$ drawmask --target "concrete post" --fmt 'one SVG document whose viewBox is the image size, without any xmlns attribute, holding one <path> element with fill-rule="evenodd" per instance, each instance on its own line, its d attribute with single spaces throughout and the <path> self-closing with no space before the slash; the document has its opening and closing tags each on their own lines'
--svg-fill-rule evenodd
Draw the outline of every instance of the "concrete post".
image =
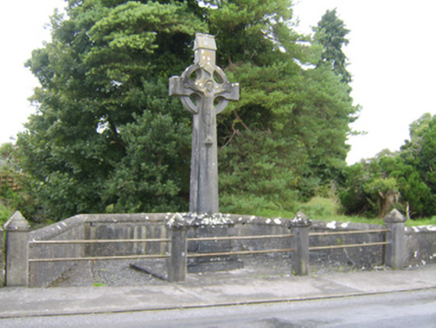
<svg viewBox="0 0 436 328">
<path fill-rule="evenodd" d="M 30 227 L 28 223 L 18 210 L 3 226 L 6 232 L 6 286 L 28 286 L 29 267 L 28 262 L 28 243 Z"/>
<path fill-rule="evenodd" d="M 299 211 L 296 216 L 292 219 L 290 225 L 291 225 L 293 234 L 295 234 L 295 237 L 293 237 L 293 247 L 295 250 L 292 262 L 292 267 L 295 274 L 300 275 L 308 275 L 309 271 L 309 228 L 312 224 L 311 220 L 309 220 L 305 214 Z"/>
<path fill-rule="evenodd" d="M 177 215 L 168 222 L 168 226 L 170 233 L 171 244 L 170 249 L 170 257 L 168 260 L 168 282 L 181 282 L 185 281 L 187 272 L 187 231 L 188 225 L 181 215 Z"/>
<path fill-rule="evenodd" d="M 402 215 L 398 210 L 394 209 L 383 219 L 385 223 L 386 228 L 390 230 L 387 234 L 386 241 L 390 243 L 386 245 L 385 252 L 385 263 L 386 265 L 396 269 L 401 269 L 404 267 L 406 258 L 405 229 L 405 223 L 407 218 Z"/>
<path fill-rule="evenodd" d="M 4 244 L 4 232 L 0 226 L 0 287 L 4 285 L 4 248 L 3 250 Z"/>
</svg>

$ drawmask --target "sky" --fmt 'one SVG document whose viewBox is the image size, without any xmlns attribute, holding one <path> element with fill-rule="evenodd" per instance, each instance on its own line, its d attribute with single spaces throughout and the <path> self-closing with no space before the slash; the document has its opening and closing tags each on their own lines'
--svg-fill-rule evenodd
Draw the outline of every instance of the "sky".
<svg viewBox="0 0 436 328">
<path fill-rule="evenodd" d="M 356 122 L 350 126 L 356 131 L 365 131 L 366 135 L 350 136 L 348 143 L 352 146 L 347 158 L 347 163 L 352 164 L 364 158 L 371 158 L 384 149 L 397 151 L 409 136 L 409 125 L 427 112 L 436 115 L 435 91 L 436 63 L 436 0 L 294 0 L 294 18 L 299 20 L 298 31 L 305 33 L 312 33 L 311 27 L 316 26 L 324 13 L 335 8 L 339 17 L 350 31 L 348 35 L 349 45 L 344 48 L 344 52 L 348 58 L 348 71 L 353 75 L 352 94 L 354 104 L 363 107 Z M 62 9 L 65 5 L 64 0 L 18 0 L 5 2 L 0 5 L 0 36 L 2 43 L 0 54 L 0 144 L 12 141 L 17 133 L 24 130 L 23 124 L 35 110 L 28 100 L 38 82 L 24 65 L 31 55 L 32 50 L 43 46 L 43 41 L 50 41 L 50 30 L 46 26 L 56 7 Z"/>
</svg>

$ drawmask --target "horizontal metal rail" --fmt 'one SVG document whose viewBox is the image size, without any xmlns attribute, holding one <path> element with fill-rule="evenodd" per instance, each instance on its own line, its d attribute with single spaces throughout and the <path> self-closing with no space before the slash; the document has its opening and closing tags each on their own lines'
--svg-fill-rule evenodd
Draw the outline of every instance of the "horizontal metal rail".
<svg viewBox="0 0 436 328">
<path fill-rule="evenodd" d="M 170 239 L 102 239 L 100 240 L 53 240 L 33 241 L 29 241 L 29 244 L 93 244 L 114 243 L 135 243 L 158 242 L 170 242 Z"/>
<path fill-rule="evenodd" d="M 357 234 L 374 233 L 387 232 L 391 232 L 391 230 L 387 229 L 380 229 L 376 230 L 366 230 L 346 231 L 329 232 L 313 233 L 309 233 L 309 236 L 325 236 L 334 235 L 353 234 Z"/>
<path fill-rule="evenodd" d="M 153 254 L 149 255 L 138 255 L 120 256 L 116 256 L 94 257 L 90 257 L 68 258 L 44 258 L 30 259 L 27 261 L 32 262 L 51 262 L 74 261 L 81 261 L 104 260 L 111 260 L 134 259 L 145 259 L 166 258 L 170 258 L 170 255 L 162 254 Z"/>
<path fill-rule="evenodd" d="M 321 246 L 309 247 L 309 251 L 315 250 L 332 249 L 344 248 L 363 247 L 375 246 L 382 245 L 386 245 L 390 243 L 388 242 L 372 242 L 374 243 L 357 244 L 339 245 L 325 246 Z"/>
<path fill-rule="evenodd" d="M 296 250 L 294 249 L 272 249 L 268 250 L 264 250 L 244 251 L 227 252 L 207 253 L 193 253 L 187 254 L 187 257 L 190 258 L 202 257 L 211 256 L 218 256 L 235 255 L 239 255 L 260 254 L 270 253 L 289 252 L 293 252 Z"/>
<path fill-rule="evenodd" d="M 295 236 L 295 234 L 282 234 L 280 235 L 262 235 L 242 236 L 231 236 L 225 237 L 227 236 L 221 237 L 204 237 L 192 238 L 188 238 L 188 241 L 211 241 L 232 240 L 240 240 L 259 239 L 280 238 L 296 237 Z"/>
</svg>

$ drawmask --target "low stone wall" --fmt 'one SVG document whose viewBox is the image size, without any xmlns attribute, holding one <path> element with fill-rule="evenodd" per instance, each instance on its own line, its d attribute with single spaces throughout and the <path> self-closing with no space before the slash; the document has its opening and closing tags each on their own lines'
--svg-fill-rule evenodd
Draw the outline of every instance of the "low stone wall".
<svg viewBox="0 0 436 328">
<path fill-rule="evenodd" d="M 166 224 L 173 214 L 158 213 L 160 214 L 124 214 L 102 215 L 86 215 L 84 220 L 85 232 L 85 239 L 95 240 L 100 239 L 155 239 L 168 238 L 168 232 Z M 233 236 L 261 235 L 276 234 L 290 234 L 287 219 L 273 219 L 243 215 L 227 215 L 226 217 L 233 222 L 225 225 L 220 224 L 203 226 L 193 226 L 188 229 L 188 238 L 192 238 L 206 235 L 215 236 L 222 236 L 226 235 Z M 99 256 L 164 253 L 168 251 L 167 243 L 136 243 L 92 244 L 87 247 L 86 253 L 90 256 Z M 290 248 L 290 239 L 276 238 L 272 239 L 219 241 L 222 245 L 227 244 L 232 251 L 255 250 L 274 248 Z M 201 245 L 219 243 L 215 241 L 209 242 L 200 242 L 190 241 L 188 247 L 190 252 L 196 252 Z"/>
<path fill-rule="evenodd" d="M 420 266 L 432 263 L 436 263 L 436 226 L 426 226 L 406 227 L 406 256 L 407 254 L 406 265 L 409 266 Z"/>
<path fill-rule="evenodd" d="M 4 232 L 2 228 L 0 226 L 0 287 L 3 287 L 4 285 L 5 272 L 4 251 Z"/>
<path fill-rule="evenodd" d="M 29 241 L 48 240 L 72 240 L 83 239 L 87 240 L 116 239 L 165 239 L 170 237 L 169 220 L 179 214 L 159 213 L 157 214 L 115 214 L 79 215 L 38 230 L 29 232 Z M 188 238 L 216 236 L 282 235 L 293 233 L 290 219 L 278 218 L 274 219 L 243 215 L 228 215 L 221 215 L 220 220 L 205 218 L 207 225 L 195 224 L 189 225 L 187 233 Z M 46 258 L 63 258 L 155 254 L 164 254 L 170 251 L 168 243 L 152 242 L 126 243 L 90 244 L 52 244 L 48 245 L 30 244 L 29 251 L 29 259 Z M 319 232 L 366 231 L 386 229 L 383 225 L 314 221 L 309 230 L 309 248 L 336 245 L 361 244 L 387 241 L 385 232 L 350 234 L 341 234 L 330 236 L 315 236 L 310 234 Z M 385 247 L 381 245 L 376 246 L 330 249 L 318 249 L 310 251 L 310 264 L 314 265 L 318 264 L 327 265 L 332 264 L 351 265 L 357 268 L 378 266 L 385 263 Z M 271 249 L 286 249 L 295 248 L 294 238 L 288 237 L 281 238 L 214 241 L 188 241 L 188 253 L 212 253 L 218 250 L 227 252 L 252 251 Z M 426 226 L 424 227 L 407 227 L 405 231 L 406 251 L 406 267 L 436 263 L 436 226 Z M 60 262 L 30 262 L 29 267 L 29 286 L 34 287 L 48 286 L 74 265 L 75 261 L 64 261 Z M 291 261 L 295 254 L 289 252 L 263 255 L 258 255 L 260 263 L 262 256 L 272 259 L 277 258 L 283 263 Z M 3 235 L 0 229 L 0 282 L 4 280 L 3 255 Z M 244 261 L 244 256 L 239 256 L 240 260 Z"/>
<path fill-rule="evenodd" d="M 210 235 L 211 236 L 245 236 L 290 234 L 289 220 L 285 219 L 273 219 L 244 215 L 226 215 L 225 217 L 232 222 L 224 225 L 220 224 L 215 225 L 211 224 L 207 226 L 194 226 L 189 228 L 188 233 L 188 238 L 191 238 Z M 250 251 L 266 249 L 291 248 L 291 238 L 273 238 L 269 239 L 249 239 L 241 240 L 200 242 L 190 241 L 188 244 L 188 251 L 193 252 L 198 251 L 202 244 L 214 244 L 218 243 L 225 244 L 229 251 Z"/>
<path fill-rule="evenodd" d="M 36 230 L 29 233 L 29 241 L 58 240 L 84 239 L 84 226 L 85 216 L 79 215 L 40 229 Z M 60 262 L 29 262 L 29 287 L 44 287 L 48 286 L 76 263 L 71 261 L 64 261 Z M 83 257 L 85 254 L 85 244 L 70 244 L 66 245 L 60 244 L 29 244 L 29 259 L 48 258 L 64 258 Z"/>
<path fill-rule="evenodd" d="M 386 229 L 383 225 L 362 224 L 362 223 L 314 221 L 309 231 L 310 240 L 309 241 L 310 247 L 320 247 L 325 246 L 363 244 L 368 243 L 382 242 L 386 241 L 386 232 L 364 233 L 365 231 Z M 370 246 L 330 249 L 320 249 L 310 251 L 310 262 L 313 264 L 321 263 L 326 264 L 340 264 L 352 266 L 359 268 L 365 268 L 377 266 L 384 264 L 384 245 L 378 245 L 374 246 Z M 323 232 L 330 233 L 337 232 L 358 231 L 364 231 L 358 234 L 342 234 L 327 236 L 310 236 L 311 233 L 316 233 Z"/>
<path fill-rule="evenodd" d="M 165 225 L 168 220 L 169 214 L 157 213 L 155 214 L 116 214 L 94 215 L 84 215 L 84 239 L 92 240 L 105 239 L 156 239 L 167 238 L 167 230 Z M 168 243 L 152 242 L 142 242 L 140 243 L 120 243 L 90 244 L 85 246 L 85 252 L 86 256 L 111 256 L 166 253 L 168 250 Z"/>
<path fill-rule="evenodd" d="M 225 216 L 234 222 L 227 227 L 220 225 L 212 225 L 208 227 L 191 227 L 188 232 L 188 237 L 199 237 L 202 230 L 209 229 L 208 234 L 220 236 L 225 232 L 231 236 L 266 235 L 283 235 L 292 233 L 290 226 L 290 219 L 280 218 L 273 219 L 260 217 L 241 215 L 229 215 Z M 385 229 L 384 225 L 378 225 L 351 223 L 314 221 L 309 230 L 309 243 L 310 247 L 337 245 L 372 243 L 386 241 L 385 232 L 354 234 L 344 234 L 329 236 L 310 236 L 310 233 L 350 231 L 360 230 L 364 231 Z M 320 250 L 310 251 L 310 264 L 325 263 L 323 264 L 341 263 L 345 265 L 352 265 L 359 268 L 376 266 L 384 264 L 384 245 Z M 273 238 L 269 239 L 235 240 L 219 242 L 226 245 L 232 251 L 248 251 L 268 249 L 288 249 L 293 247 L 291 238 Z M 190 241 L 188 245 L 188 252 L 198 252 L 202 244 L 212 244 L 217 242 L 196 242 Z M 274 255 L 270 254 L 269 257 L 283 257 L 280 255 Z M 202 247 L 207 248 L 207 245 Z"/>
<path fill-rule="evenodd" d="M 168 233 L 166 224 L 173 214 L 167 213 L 143 214 L 84 215 L 85 239 L 133 239 L 168 238 Z M 274 219 L 244 215 L 227 215 L 223 216 L 233 222 L 226 225 L 191 226 L 188 230 L 188 238 L 199 237 L 200 235 L 221 236 L 225 235 L 234 236 L 292 234 L 289 223 L 291 219 L 283 218 Z M 318 250 L 311 250 L 310 255 L 310 264 L 335 264 L 339 263 L 359 268 L 379 266 L 384 264 L 384 245 L 372 246 Z M 426 263 L 436 263 L 436 227 L 406 227 L 407 253 L 406 266 L 424 265 Z M 273 238 L 264 239 L 197 242 L 192 240 L 188 244 L 188 251 L 192 253 L 205 251 L 218 243 L 230 251 L 247 251 L 267 249 L 283 249 L 292 248 L 292 238 Z M 123 244 L 112 244 L 88 245 L 84 253 L 88 256 L 99 256 L 168 253 L 168 245 L 164 243 L 129 243 Z M 314 247 L 334 245 L 360 244 L 386 241 L 386 233 L 382 232 L 375 233 L 348 234 L 329 236 L 310 236 L 310 247 Z M 359 231 L 384 230 L 386 226 L 359 223 L 314 221 L 308 234 L 320 232 Z"/>
</svg>

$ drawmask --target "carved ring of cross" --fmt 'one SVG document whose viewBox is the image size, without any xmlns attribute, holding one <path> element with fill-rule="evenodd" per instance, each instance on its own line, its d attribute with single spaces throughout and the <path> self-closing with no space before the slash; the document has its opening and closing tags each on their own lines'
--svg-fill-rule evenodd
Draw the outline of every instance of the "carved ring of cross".
<svg viewBox="0 0 436 328">
<path fill-rule="evenodd" d="M 190 95 L 180 95 L 181 102 L 187 110 L 196 115 L 199 111 L 198 105 L 199 101 L 195 104 L 190 97 L 193 94 L 203 94 L 206 96 L 213 96 L 218 102 L 214 105 L 216 114 L 221 113 L 230 101 L 219 95 L 230 91 L 231 85 L 222 69 L 216 66 L 212 69 L 207 69 L 197 64 L 194 64 L 187 68 L 180 77 L 185 88 L 193 91 Z M 195 82 L 190 78 L 195 72 L 197 76 Z"/>
</svg>

